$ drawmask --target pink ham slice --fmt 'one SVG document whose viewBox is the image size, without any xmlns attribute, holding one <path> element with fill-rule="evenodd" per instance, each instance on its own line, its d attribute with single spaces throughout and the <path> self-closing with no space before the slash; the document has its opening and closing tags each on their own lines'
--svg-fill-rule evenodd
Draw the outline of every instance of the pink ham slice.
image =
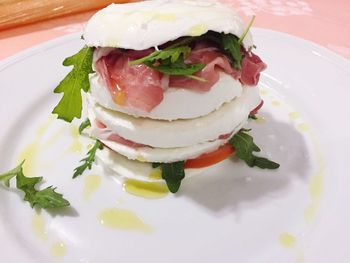
<svg viewBox="0 0 350 263">
<path fill-rule="evenodd" d="M 135 59 L 135 51 L 129 52 L 121 52 L 115 51 L 97 61 L 96 66 L 97 70 L 105 81 L 112 97 L 121 92 L 124 99 L 120 102 L 120 106 L 127 106 L 149 112 L 163 100 L 163 90 L 161 83 L 162 74 L 150 68 L 143 64 L 132 66 L 128 65 L 129 60 Z M 147 53 L 143 51 L 144 54 Z"/>
<path fill-rule="evenodd" d="M 131 50 L 125 51 L 116 50 L 96 61 L 96 68 L 99 73 L 106 84 L 114 101 L 122 106 L 126 106 L 144 111 L 149 112 L 162 102 L 163 98 L 164 90 L 169 87 L 184 88 L 204 92 L 209 91 L 214 84 L 219 80 L 220 71 L 230 75 L 234 78 L 240 80 L 243 85 L 250 85 L 255 86 L 259 80 L 260 72 L 266 68 L 266 64 L 256 55 L 251 52 L 242 51 L 244 54 L 241 71 L 232 68 L 229 59 L 216 48 L 208 45 L 207 43 L 201 42 L 196 44 L 188 58 L 187 57 L 185 63 L 201 63 L 206 65 L 204 69 L 194 74 L 207 80 L 203 82 L 186 77 L 178 76 L 166 76 L 159 72 L 150 68 L 143 64 L 132 66 L 127 65 L 129 61 L 145 56 L 153 52 L 153 49 L 138 51 Z M 114 98 L 118 95 L 122 97 L 119 101 Z"/>
<path fill-rule="evenodd" d="M 111 141 L 128 146 L 132 148 L 135 148 L 146 147 L 146 145 L 137 143 L 130 140 L 124 138 L 114 133 L 112 133 L 112 131 L 108 129 L 106 125 L 100 121 L 96 119 L 95 122 L 96 127 L 104 131 L 106 135 L 102 135 L 104 133 L 99 133 L 101 134 L 101 137 L 105 137 L 107 138 L 102 138 L 100 139 L 105 139 Z"/>
<path fill-rule="evenodd" d="M 246 85 L 250 85 L 254 86 L 258 84 L 260 75 L 260 72 L 264 70 L 267 67 L 265 63 L 258 56 L 251 52 L 249 53 L 245 53 L 245 55 L 242 61 L 242 72 L 240 80 L 242 84 Z"/>
<path fill-rule="evenodd" d="M 193 50 L 185 62 L 191 64 L 201 63 L 206 65 L 204 69 L 194 74 L 196 76 L 202 78 L 206 80 L 205 82 L 201 82 L 187 77 L 179 76 L 170 76 L 169 86 L 174 87 L 190 89 L 200 91 L 209 91 L 212 86 L 219 80 L 219 75 L 221 71 L 233 76 L 237 80 L 240 76 L 240 72 L 236 70 L 231 67 L 229 59 L 223 54 L 219 52 L 217 48 L 208 46 L 204 43 L 198 43 Z"/>
</svg>

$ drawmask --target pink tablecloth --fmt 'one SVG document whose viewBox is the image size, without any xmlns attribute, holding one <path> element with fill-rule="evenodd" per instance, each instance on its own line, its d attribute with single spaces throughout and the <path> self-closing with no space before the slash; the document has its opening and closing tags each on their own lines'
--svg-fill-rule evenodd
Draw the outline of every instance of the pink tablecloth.
<svg viewBox="0 0 350 263">
<path fill-rule="evenodd" d="M 245 21 L 249 20 L 251 16 L 255 14 L 257 18 L 254 25 L 255 27 L 268 28 L 274 30 L 288 33 L 315 42 L 332 50 L 341 55 L 350 59 L 350 0 L 335 0 L 331 1 L 327 0 L 219 0 L 233 8 L 235 8 Z M 0 32 L 0 59 L 3 59 L 29 47 L 63 35 L 83 30 L 85 21 L 91 16 L 91 12 L 66 18 L 62 18 L 35 24 L 15 29 Z"/>
</svg>

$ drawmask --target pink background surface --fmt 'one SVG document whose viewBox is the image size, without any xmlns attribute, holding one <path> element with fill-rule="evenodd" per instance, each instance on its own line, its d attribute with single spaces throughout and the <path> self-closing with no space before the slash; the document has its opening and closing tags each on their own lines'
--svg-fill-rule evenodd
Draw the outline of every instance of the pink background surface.
<svg viewBox="0 0 350 263">
<path fill-rule="evenodd" d="M 349 59 L 350 59 L 350 0 L 275 0 L 219 0 L 236 10 L 247 23 L 252 15 L 256 15 L 254 27 L 266 28 L 291 34 L 317 43 Z M 85 13 L 78 15 L 51 20 L 0 32 L 0 60 L 6 58 L 32 46 L 60 36 L 75 32 L 82 31 L 85 23 L 92 13 Z"/>
</svg>

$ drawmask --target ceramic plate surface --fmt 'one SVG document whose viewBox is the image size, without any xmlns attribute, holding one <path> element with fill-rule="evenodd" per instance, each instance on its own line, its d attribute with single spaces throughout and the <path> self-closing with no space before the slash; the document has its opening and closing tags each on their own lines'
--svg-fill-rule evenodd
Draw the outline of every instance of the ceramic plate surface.
<svg viewBox="0 0 350 263">
<path fill-rule="evenodd" d="M 0 226 L 1 262 L 139 262 L 152 263 L 199 262 L 203 263 L 222 262 L 293 262 L 346 262 L 350 255 L 348 248 L 350 231 L 349 222 L 350 179 L 348 170 L 350 141 L 349 127 L 350 65 L 348 61 L 317 45 L 285 34 L 255 28 L 253 32 L 258 53 L 268 65 L 268 69 L 262 74 L 260 88 L 265 104 L 258 119 L 249 123 L 256 142 L 263 150 L 262 154 L 280 163 L 280 169 L 271 171 L 248 168 L 245 164 L 233 158 L 210 168 L 201 174 L 185 179 L 179 192 L 175 195 L 167 194 L 149 199 L 127 193 L 115 176 L 106 175 L 98 165 L 77 179 L 71 179 L 73 170 L 85 155 L 92 141 L 77 134 L 79 120 L 69 124 L 54 118 L 50 113 L 61 96 L 51 92 L 70 69 L 62 66 L 62 60 L 78 51 L 83 45 L 79 34 L 63 37 L 31 49 L 2 62 L 0 66 L 0 172 L 7 171 L 25 158 L 24 173 L 29 176 L 44 176 L 44 182 L 40 187 L 54 185 L 71 203 L 71 208 L 58 211 L 32 210 L 15 189 L 0 188 Z"/>
</svg>

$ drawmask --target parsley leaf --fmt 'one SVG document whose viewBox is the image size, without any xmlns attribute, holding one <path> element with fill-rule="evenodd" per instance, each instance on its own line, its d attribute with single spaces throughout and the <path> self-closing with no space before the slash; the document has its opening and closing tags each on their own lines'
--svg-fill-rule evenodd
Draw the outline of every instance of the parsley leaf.
<svg viewBox="0 0 350 263">
<path fill-rule="evenodd" d="M 160 165 L 162 172 L 162 178 L 165 180 L 167 185 L 170 192 L 175 193 L 177 192 L 181 184 L 181 180 L 185 177 L 184 166 L 184 161 L 178 161 L 180 162 L 168 163 L 161 163 Z M 155 168 L 156 165 L 160 166 L 157 164 L 153 164 L 151 165 Z"/>
<path fill-rule="evenodd" d="M 98 140 L 97 139 L 94 145 L 88 152 L 86 157 L 79 162 L 83 162 L 84 163 L 80 166 L 74 169 L 73 179 L 80 175 L 82 175 L 85 170 L 87 169 L 91 169 L 93 163 L 95 159 L 96 152 L 98 149 L 102 149 L 103 147 L 102 143 Z"/>
<path fill-rule="evenodd" d="M 9 182 L 12 178 L 16 177 L 16 188 L 22 191 L 25 193 L 24 200 L 30 203 L 31 207 L 38 206 L 45 209 L 50 208 L 56 208 L 69 206 L 71 204 L 65 199 L 64 199 L 62 194 L 55 192 L 55 188 L 51 186 L 39 191 L 35 188 L 36 184 L 42 181 L 42 177 L 25 177 L 23 173 L 23 166 L 24 160 L 17 167 L 1 175 L 0 176 L 0 182 L 2 181 L 6 187 L 10 187 Z"/>
<path fill-rule="evenodd" d="M 79 134 L 82 134 L 83 130 L 89 127 L 91 127 L 91 123 L 89 119 L 87 117 L 86 120 L 81 123 L 79 127 Z"/>
<path fill-rule="evenodd" d="M 247 165 L 251 167 L 256 166 L 263 169 L 277 169 L 280 165 L 263 157 L 256 156 L 252 153 L 255 152 L 260 152 L 260 148 L 255 144 L 252 137 L 248 134 L 247 134 L 245 130 L 241 130 L 232 137 L 229 141 L 230 144 L 235 148 L 236 156 L 240 159 L 244 160 L 247 164 Z"/>
<path fill-rule="evenodd" d="M 64 66 L 73 66 L 73 68 L 54 90 L 54 93 L 64 93 L 62 98 L 52 112 L 58 114 L 58 118 L 70 122 L 75 118 L 80 118 L 82 109 L 82 101 L 81 90 L 86 92 L 90 90 L 89 78 L 89 74 L 93 73 L 92 66 L 93 52 L 93 48 L 85 46 L 76 54 L 72 56 L 65 59 L 63 63 Z"/>
</svg>

